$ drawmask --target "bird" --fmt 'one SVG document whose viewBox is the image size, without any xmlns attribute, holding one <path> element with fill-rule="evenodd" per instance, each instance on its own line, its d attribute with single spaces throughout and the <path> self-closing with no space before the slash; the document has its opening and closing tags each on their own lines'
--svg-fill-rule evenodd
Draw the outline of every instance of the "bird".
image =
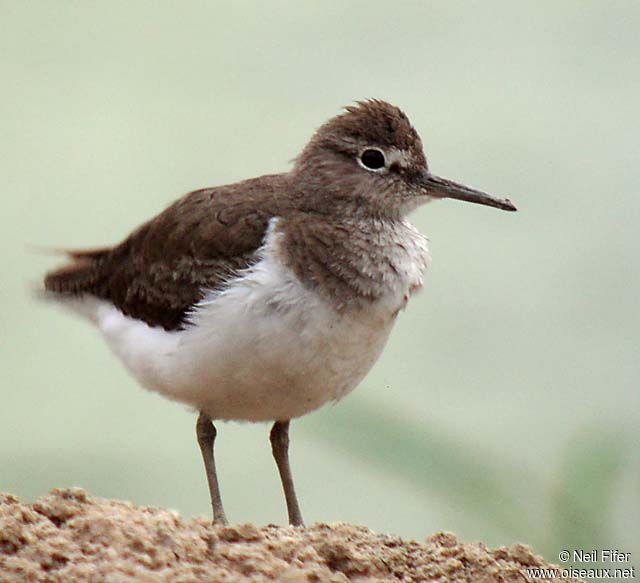
<svg viewBox="0 0 640 583">
<path fill-rule="evenodd" d="M 44 275 L 45 296 L 83 316 L 97 327 L 109 346 L 141 386 L 190 407 L 197 414 L 196 434 L 208 484 L 214 524 L 228 524 L 222 501 L 214 456 L 217 423 L 224 421 L 270 422 L 270 444 L 282 485 L 290 525 L 304 526 L 289 461 L 289 422 L 343 397 L 355 388 L 378 359 L 400 311 L 422 286 L 430 258 L 428 239 L 406 220 L 408 214 L 429 201 L 451 198 L 515 212 L 514 203 L 438 176 L 430 171 L 419 134 L 401 109 L 379 98 L 354 102 L 318 128 L 287 172 L 266 175 L 223 186 L 195 190 L 179 198 L 116 245 L 66 252 L 66 263 Z"/>
</svg>

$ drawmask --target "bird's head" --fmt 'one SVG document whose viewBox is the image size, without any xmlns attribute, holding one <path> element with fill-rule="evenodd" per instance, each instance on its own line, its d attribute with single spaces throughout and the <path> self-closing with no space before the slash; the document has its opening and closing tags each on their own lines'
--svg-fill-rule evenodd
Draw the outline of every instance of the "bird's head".
<svg viewBox="0 0 640 583">
<path fill-rule="evenodd" d="M 380 100 L 366 100 L 346 108 L 345 112 L 333 118 L 320 127 L 297 159 L 292 174 L 296 185 L 313 205 L 329 209 L 332 205 L 383 216 L 402 216 L 429 200 L 440 198 L 453 198 L 513 211 L 517 209 L 511 202 L 434 175 L 430 172 L 420 138 L 406 116 L 399 108 Z"/>
</svg>

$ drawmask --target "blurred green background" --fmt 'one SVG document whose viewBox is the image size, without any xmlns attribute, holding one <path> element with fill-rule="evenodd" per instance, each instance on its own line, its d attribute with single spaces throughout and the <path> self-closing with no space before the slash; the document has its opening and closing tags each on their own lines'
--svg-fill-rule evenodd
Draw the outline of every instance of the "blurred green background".
<svg viewBox="0 0 640 583">
<path fill-rule="evenodd" d="M 412 221 L 431 238 L 433 261 L 424 290 L 401 316 L 384 355 L 361 386 L 342 402 L 294 422 L 291 435 L 294 472 L 307 522 L 345 520 L 419 539 L 440 528 L 493 545 L 524 541 L 555 562 L 559 549 L 610 547 L 628 552 L 640 564 L 640 409 L 638 228 L 640 219 L 639 124 L 640 78 L 640 3 L 634 1 L 440 2 L 2 2 L 0 22 L 1 259 L 0 489 L 31 499 L 56 486 L 80 485 L 97 495 L 174 508 L 188 515 L 209 513 L 207 489 L 194 434 L 195 415 L 182 406 L 137 388 L 91 327 L 59 309 L 35 301 L 32 290 L 57 259 L 34 252 L 29 246 L 79 247 L 113 243 L 185 191 L 285 169 L 317 126 L 353 100 L 379 96 L 404 108 L 421 134 L 434 172 L 513 199 L 521 210 L 516 215 L 448 200 L 417 210 Z M 233 521 L 285 522 L 286 513 L 264 425 L 221 425 L 217 449 L 224 501 Z"/>
</svg>

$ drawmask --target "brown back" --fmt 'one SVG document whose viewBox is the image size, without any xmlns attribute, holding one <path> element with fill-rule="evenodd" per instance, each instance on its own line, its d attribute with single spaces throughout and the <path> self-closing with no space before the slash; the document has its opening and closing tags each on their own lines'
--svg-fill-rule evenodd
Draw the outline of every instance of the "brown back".
<svg viewBox="0 0 640 583">
<path fill-rule="evenodd" d="M 286 175 L 269 175 L 227 186 L 194 191 L 181 198 L 153 219 L 142 225 L 121 243 L 113 247 L 87 251 L 69 252 L 70 263 L 48 274 L 45 279 L 46 290 L 60 294 L 76 295 L 89 294 L 110 301 L 128 316 L 140 319 L 152 326 L 161 326 L 167 330 L 175 330 L 183 327 L 187 313 L 200 300 L 204 289 L 219 289 L 240 270 L 249 267 L 255 260 L 255 252 L 260 247 L 270 218 L 287 212 L 286 205 L 281 203 L 286 186 Z"/>
</svg>

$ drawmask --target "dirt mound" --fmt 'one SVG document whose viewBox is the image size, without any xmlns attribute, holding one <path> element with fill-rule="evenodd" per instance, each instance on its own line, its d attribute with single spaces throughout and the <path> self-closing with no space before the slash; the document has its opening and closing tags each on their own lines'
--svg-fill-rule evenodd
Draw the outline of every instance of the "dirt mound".
<svg viewBox="0 0 640 583">
<path fill-rule="evenodd" d="M 366 528 L 347 524 L 318 524 L 306 529 L 270 525 L 262 527 L 245 524 L 216 528 L 203 518 L 187 519 L 170 510 L 135 506 L 130 503 L 90 497 L 82 489 L 57 489 L 27 505 L 11 494 L 0 494 L 0 579 L 3 583 L 24 582 L 178 582 L 182 583 L 201 582 L 279 581 L 285 583 L 366 581 L 428 581 L 481 583 L 526 581 L 523 568 L 548 565 L 522 544 L 491 550 L 481 543 L 461 544 L 452 533 L 436 533 L 423 542 L 405 541 L 396 536 L 375 533 Z"/>
</svg>

